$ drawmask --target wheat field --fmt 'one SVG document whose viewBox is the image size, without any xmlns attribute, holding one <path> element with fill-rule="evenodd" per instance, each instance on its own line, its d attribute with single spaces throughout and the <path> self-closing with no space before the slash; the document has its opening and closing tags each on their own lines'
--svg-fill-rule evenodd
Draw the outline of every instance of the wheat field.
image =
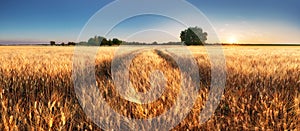
<svg viewBox="0 0 300 131">
<path fill-rule="evenodd" d="M 187 115 L 173 130 L 295 130 L 300 130 L 300 47 L 261 47 L 227 46 L 223 48 L 226 64 L 226 82 L 224 92 L 221 98 L 220 103 L 209 120 L 200 125 L 199 115 L 207 99 L 211 81 L 211 64 L 205 48 L 200 46 L 187 46 L 196 60 L 201 78 L 199 82 L 200 89 L 197 93 L 197 97 L 191 110 Z M 84 110 L 77 98 L 74 89 L 74 80 L 72 76 L 74 47 L 26 46 L 0 46 L 0 130 L 102 130 L 85 115 Z M 181 74 L 178 66 L 171 57 L 157 49 L 150 49 L 139 54 L 133 59 L 129 69 L 130 81 L 137 92 L 146 92 L 151 90 L 151 72 L 161 70 L 165 78 L 165 89 L 160 98 L 154 102 L 146 104 L 139 104 L 123 99 L 116 89 L 112 80 L 111 64 L 117 47 L 100 47 L 96 56 L 95 65 L 96 84 L 101 96 L 112 109 L 121 115 L 129 118 L 142 119 L 154 118 L 161 115 L 174 105 L 180 92 L 181 77 L 186 74 Z M 112 126 L 125 130 L 132 129 L 136 124 L 123 121 L 111 121 Z M 101 118 L 109 121 L 111 116 Z M 145 126 L 139 129 L 153 129 Z"/>
</svg>

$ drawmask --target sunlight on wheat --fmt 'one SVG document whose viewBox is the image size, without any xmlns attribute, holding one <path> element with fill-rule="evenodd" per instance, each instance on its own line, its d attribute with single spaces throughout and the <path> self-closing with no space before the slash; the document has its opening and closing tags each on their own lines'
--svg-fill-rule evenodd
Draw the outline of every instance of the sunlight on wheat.
<svg viewBox="0 0 300 131">
<path fill-rule="evenodd" d="M 199 84 L 201 88 L 194 106 L 188 116 L 173 130 L 191 130 L 195 129 L 210 130 L 295 130 L 300 129 L 300 51 L 299 47 L 284 47 L 280 48 L 276 47 L 224 47 L 224 52 L 226 59 L 226 66 L 227 74 L 225 91 L 222 97 L 221 102 L 214 114 L 207 122 L 201 125 L 199 123 L 198 117 L 208 97 L 210 81 L 210 61 L 204 47 L 187 47 L 194 55 L 199 67 L 199 73 L 201 77 Z M 72 64 L 74 47 L 33 47 L 27 46 L 21 47 L 17 47 L 2 46 L 0 52 L 0 130 L 102 130 L 87 118 L 78 102 L 74 91 L 72 73 Z M 179 89 L 181 75 L 175 61 L 170 58 L 163 56 L 152 50 L 141 54 L 133 60 L 130 69 L 131 82 L 135 90 L 141 92 L 146 92 L 151 88 L 150 77 L 150 73 L 156 70 L 162 70 L 166 80 L 166 87 L 165 91 L 160 98 L 156 101 L 147 105 L 137 104 L 124 100 L 115 89 L 111 76 L 110 68 L 116 47 L 100 47 L 95 61 L 96 65 L 97 85 L 100 90 L 102 96 L 106 101 L 115 111 L 124 116 L 134 118 L 149 119 L 160 115 L 172 107 L 180 90 Z M 111 123 L 117 123 L 123 130 L 130 127 L 135 123 L 128 123 L 121 121 Z M 109 119 L 109 116 L 103 119 Z"/>
</svg>

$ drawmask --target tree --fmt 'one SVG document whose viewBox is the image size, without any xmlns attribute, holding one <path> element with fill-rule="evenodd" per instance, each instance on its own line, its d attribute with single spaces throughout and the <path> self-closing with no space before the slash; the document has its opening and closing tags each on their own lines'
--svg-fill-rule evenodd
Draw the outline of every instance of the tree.
<svg viewBox="0 0 300 131">
<path fill-rule="evenodd" d="M 79 45 L 83 45 L 96 46 L 100 46 L 98 45 L 102 46 L 106 46 L 119 45 L 123 42 L 122 41 L 116 38 L 111 39 L 113 40 L 109 39 L 104 38 L 106 37 L 99 36 L 95 36 L 91 38 L 90 38 L 87 43 L 84 43 L 80 42 Z"/>
<path fill-rule="evenodd" d="M 180 37 L 182 42 L 183 42 L 187 45 L 201 45 L 205 44 L 205 42 L 207 39 L 207 33 L 202 30 L 201 28 L 197 27 L 189 27 L 189 28 L 181 32 Z"/>
<path fill-rule="evenodd" d="M 89 45 L 96 45 L 96 42 L 94 38 L 90 38 L 87 43 Z"/>
<path fill-rule="evenodd" d="M 101 46 L 104 46 L 109 45 L 109 41 L 105 38 L 104 37 L 101 41 Z"/>
<path fill-rule="evenodd" d="M 50 41 L 50 45 L 55 45 L 55 41 Z"/>
<path fill-rule="evenodd" d="M 112 41 L 113 40 L 109 39 L 108 44 L 110 46 L 112 46 Z"/>
<path fill-rule="evenodd" d="M 94 36 L 94 38 L 90 38 L 87 43 L 88 45 L 93 46 L 99 46 L 101 44 L 102 46 L 103 43 L 107 44 L 106 40 L 107 42 L 106 38 L 99 36 Z"/>
<path fill-rule="evenodd" d="M 74 42 L 68 42 L 68 46 L 75 45 L 77 44 Z"/>
<path fill-rule="evenodd" d="M 154 41 L 153 43 L 152 41 L 152 45 L 158 45 L 158 42 Z"/>
<path fill-rule="evenodd" d="M 123 42 L 122 41 L 116 38 L 113 38 L 112 42 L 114 46 L 115 45 L 119 45 Z"/>
</svg>

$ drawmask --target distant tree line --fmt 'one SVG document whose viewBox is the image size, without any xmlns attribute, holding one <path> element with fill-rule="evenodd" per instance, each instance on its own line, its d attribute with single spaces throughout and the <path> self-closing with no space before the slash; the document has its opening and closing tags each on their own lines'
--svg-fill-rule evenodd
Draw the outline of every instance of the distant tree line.
<svg viewBox="0 0 300 131">
<path fill-rule="evenodd" d="M 62 43 L 58 44 L 54 41 L 50 41 L 50 45 L 53 46 L 73 46 L 77 44 L 78 43 L 72 42 L 68 42 L 66 45 L 63 41 Z"/>
<path fill-rule="evenodd" d="M 107 40 L 105 37 L 99 36 L 93 36 L 95 37 L 91 38 L 86 42 L 84 41 L 77 43 L 73 42 L 69 42 L 66 44 L 63 42 L 59 44 L 58 43 L 57 45 L 55 41 L 50 41 L 50 45 L 55 46 L 72 46 L 76 45 L 89 46 L 112 46 L 119 45 L 123 42 L 122 41 L 116 38 L 110 39 Z"/>
<path fill-rule="evenodd" d="M 77 43 L 73 42 L 69 42 L 66 44 L 63 42 L 59 44 L 56 44 L 55 41 L 50 41 L 50 45 L 55 46 L 53 45 L 60 46 L 72 46 L 76 45 L 89 46 L 117 46 L 121 44 L 128 45 L 182 45 L 180 44 L 189 45 L 203 45 L 207 39 L 208 34 L 201 29 L 203 28 L 200 28 L 196 26 L 197 27 L 190 27 L 182 31 L 181 32 L 180 34 L 181 42 L 176 42 L 160 43 L 160 44 L 156 42 L 150 43 L 132 42 L 128 42 L 122 41 L 116 38 L 110 39 L 100 36 L 95 36 L 91 38 L 90 37 L 86 43 L 85 41 Z"/>
<path fill-rule="evenodd" d="M 90 38 L 87 43 L 88 45 L 97 46 L 108 46 L 119 45 L 123 42 L 122 41 L 116 38 L 114 38 L 111 40 L 112 39 L 107 40 L 107 39 L 101 36 L 95 36 L 94 38 Z"/>
</svg>

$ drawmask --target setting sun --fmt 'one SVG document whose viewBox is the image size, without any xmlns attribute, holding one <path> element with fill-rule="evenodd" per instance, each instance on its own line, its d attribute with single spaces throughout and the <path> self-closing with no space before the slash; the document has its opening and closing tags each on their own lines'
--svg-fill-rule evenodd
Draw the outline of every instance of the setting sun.
<svg viewBox="0 0 300 131">
<path fill-rule="evenodd" d="M 227 41 L 227 43 L 238 43 L 238 40 L 234 37 L 230 37 Z"/>
</svg>

